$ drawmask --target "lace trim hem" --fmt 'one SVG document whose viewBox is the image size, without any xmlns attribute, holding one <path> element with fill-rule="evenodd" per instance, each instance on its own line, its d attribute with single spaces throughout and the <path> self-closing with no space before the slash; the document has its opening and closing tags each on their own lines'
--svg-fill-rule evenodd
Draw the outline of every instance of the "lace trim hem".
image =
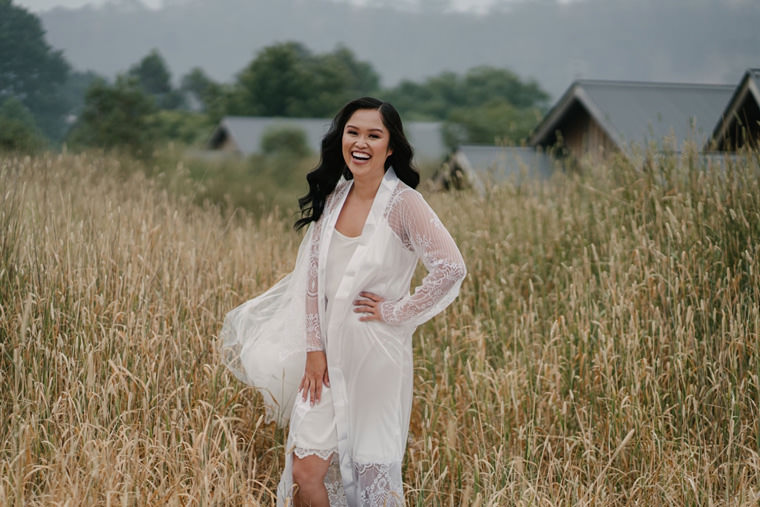
<svg viewBox="0 0 760 507">
<path fill-rule="evenodd" d="M 337 448 L 330 449 L 326 450 L 308 449 L 309 448 L 294 447 L 294 453 L 300 460 L 308 456 L 317 456 L 321 459 L 325 460 L 329 460 L 333 454 L 337 452 Z"/>
</svg>

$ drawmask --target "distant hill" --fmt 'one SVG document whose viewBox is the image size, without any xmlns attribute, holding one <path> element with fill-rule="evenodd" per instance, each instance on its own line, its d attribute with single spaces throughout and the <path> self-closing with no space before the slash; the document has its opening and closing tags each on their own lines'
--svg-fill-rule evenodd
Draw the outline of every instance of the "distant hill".
<svg viewBox="0 0 760 507">
<path fill-rule="evenodd" d="M 522 76 L 534 78 L 556 98 L 577 77 L 612 79 L 737 83 L 746 67 L 760 66 L 760 3 L 753 0 L 589 0 L 560 5 L 552 0 L 538 0 L 514 4 L 509 9 L 484 15 L 353 6 L 336 0 L 190 0 L 170 2 L 160 11 L 149 10 L 135 0 L 121 0 L 100 8 L 56 9 L 40 14 L 52 46 L 62 49 L 75 68 L 92 70 L 111 76 L 128 68 L 155 47 L 165 56 L 176 80 L 196 65 L 220 81 L 231 81 L 262 47 L 277 41 L 298 40 L 319 53 L 343 43 L 360 58 L 372 62 L 387 87 L 406 79 L 418 80 L 445 70 L 460 72 L 480 64 L 507 67 Z"/>
</svg>

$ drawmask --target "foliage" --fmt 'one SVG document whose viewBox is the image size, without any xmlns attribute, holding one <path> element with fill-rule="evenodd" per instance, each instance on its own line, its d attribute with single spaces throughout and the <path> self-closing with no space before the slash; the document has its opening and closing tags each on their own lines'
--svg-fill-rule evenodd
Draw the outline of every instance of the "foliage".
<svg viewBox="0 0 760 507">
<path fill-rule="evenodd" d="M 177 109 L 183 105 L 183 99 L 181 94 L 172 87 L 171 76 L 165 61 L 157 50 L 153 49 L 149 54 L 144 57 L 141 61 L 131 67 L 128 71 L 127 76 L 134 78 L 142 90 L 154 99 L 158 108 L 163 109 Z"/>
<path fill-rule="evenodd" d="M 209 133 L 214 129 L 214 124 L 210 122 L 209 117 L 204 114 L 195 112 L 179 110 L 160 110 L 151 114 L 147 122 L 150 126 L 150 130 L 154 133 L 156 140 L 178 142 L 185 145 L 199 145 L 205 142 Z"/>
<path fill-rule="evenodd" d="M 82 72 L 74 70 L 69 73 L 66 81 L 61 87 L 60 91 L 64 101 L 69 105 L 69 110 L 70 118 L 67 118 L 67 124 L 71 117 L 75 118 L 79 115 L 84 107 L 84 100 L 88 89 L 95 81 L 106 79 L 96 73 L 91 71 Z"/>
<path fill-rule="evenodd" d="M 510 70 L 483 66 L 472 68 L 462 76 L 452 72 L 444 72 L 419 84 L 405 79 L 399 85 L 384 92 L 384 98 L 394 104 L 404 116 L 424 119 L 447 120 L 455 109 L 484 107 L 488 102 L 498 100 L 508 103 L 518 109 L 545 108 L 550 97 L 534 80 L 524 81 Z"/>
<path fill-rule="evenodd" d="M 98 79 L 87 91 L 83 110 L 69 137 L 69 141 L 75 146 L 92 147 L 110 149 L 127 149 L 135 156 L 142 157 L 151 156 L 155 142 L 155 130 L 151 123 L 151 115 L 157 111 L 154 102 L 142 90 L 134 78 L 120 76 L 114 85 L 110 85 L 104 81 Z"/>
<path fill-rule="evenodd" d="M 263 135 L 261 141 L 261 152 L 266 155 L 277 155 L 281 154 L 298 158 L 302 158 L 311 154 L 306 135 L 303 130 L 296 127 L 280 126 L 274 126 L 266 131 Z"/>
<path fill-rule="evenodd" d="M 451 149 L 462 143 L 496 144 L 506 142 L 519 142 L 525 138 L 538 122 L 549 98 L 548 94 L 533 80 L 525 81 L 509 70 L 484 66 L 472 68 L 462 76 L 452 72 L 444 72 L 421 83 L 405 80 L 395 87 L 384 92 L 384 98 L 393 103 L 406 118 L 444 121 L 444 141 Z"/>
<path fill-rule="evenodd" d="M 496 145 L 513 145 L 524 141 L 541 119 L 541 111 L 535 108 L 518 108 L 503 99 L 495 99 L 478 106 L 469 108 L 465 107 L 452 109 L 443 127 L 444 143 L 452 149 L 463 143 L 470 143 Z"/>
<path fill-rule="evenodd" d="M 358 96 L 370 94 L 378 89 L 379 78 L 370 65 L 357 60 L 349 49 L 339 47 L 331 53 L 314 55 L 299 42 L 285 42 L 266 47 L 258 53 L 255 59 L 239 74 L 227 114 L 240 115 L 296 117 L 330 117 L 347 101 Z"/>
<path fill-rule="evenodd" d="M 69 109 L 69 105 L 60 94 L 60 87 L 66 81 L 70 66 L 64 59 L 61 51 L 53 50 L 45 40 L 45 33 L 38 17 L 8 0 L 0 0 L 0 101 L 12 96 L 21 101 L 34 117 L 37 124 L 47 136 L 57 140 L 62 136 L 65 129 L 65 117 Z"/>
<path fill-rule="evenodd" d="M 17 99 L 10 97 L 0 104 L 0 151 L 30 153 L 40 150 L 47 144 L 44 137 L 37 127 L 33 117 L 27 108 Z"/>
<path fill-rule="evenodd" d="M 214 81 L 199 67 L 195 67 L 187 74 L 182 79 L 180 87 L 181 92 L 188 96 L 191 103 L 197 103 L 202 111 L 207 114 L 211 123 L 216 123 L 224 116 L 229 98 L 229 92 L 226 87 Z"/>
<path fill-rule="evenodd" d="M 557 174 L 552 181 L 492 188 L 483 197 L 467 193 L 426 195 L 459 245 L 470 270 L 459 297 L 444 313 L 419 328 L 414 337 L 415 397 L 403 474 L 409 505 L 756 505 L 760 473 L 760 377 L 760 156 L 747 153 L 709 168 L 694 154 L 653 158 L 645 171 L 618 160 L 586 166 L 580 174 Z M 196 206 L 165 179 L 203 169 L 168 159 L 153 179 L 123 171 L 128 159 L 72 154 L 0 158 L 0 226 L 12 233 L 0 238 L 0 370 L 4 388 L 0 393 L 0 502 L 14 505 L 136 503 L 227 505 L 271 505 L 282 465 L 286 433 L 262 423 L 262 398 L 224 371 L 214 341 L 225 312 L 271 286 L 291 269 L 301 236 L 290 228 L 297 205 L 256 215 L 232 207 Z M 226 183 L 242 199 L 272 190 L 242 161 L 238 179 L 209 165 L 196 190 L 216 197 Z"/>
</svg>

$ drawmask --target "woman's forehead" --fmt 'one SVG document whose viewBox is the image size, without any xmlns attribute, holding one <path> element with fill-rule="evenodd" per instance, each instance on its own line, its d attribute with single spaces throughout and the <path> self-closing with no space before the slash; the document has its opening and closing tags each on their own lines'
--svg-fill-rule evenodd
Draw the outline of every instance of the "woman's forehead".
<svg viewBox="0 0 760 507">
<path fill-rule="evenodd" d="M 371 109 L 359 109 L 353 113 L 347 122 L 346 127 L 352 127 L 370 130 L 380 130 L 384 131 L 386 130 L 379 110 Z"/>
</svg>

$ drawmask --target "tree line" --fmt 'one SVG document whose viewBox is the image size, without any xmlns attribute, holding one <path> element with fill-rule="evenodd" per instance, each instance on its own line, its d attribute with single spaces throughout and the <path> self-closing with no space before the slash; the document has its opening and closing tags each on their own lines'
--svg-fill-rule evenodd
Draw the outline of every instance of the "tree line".
<svg viewBox="0 0 760 507">
<path fill-rule="evenodd" d="M 340 45 L 330 52 L 316 53 L 295 40 L 274 44 L 261 49 L 230 83 L 215 82 L 198 66 L 180 78 L 176 87 L 164 57 L 155 49 L 111 81 L 92 72 L 73 71 L 61 52 L 47 45 L 39 18 L 8 0 L 0 0 L 0 149 L 30 151 L 65 143 L 73 147 L 123 148 L 137 155 L 149 155 L 160 141 L 175 140 L 189 145 L 201 141 L 224 115 L 330 118 L 344 102 L 361 95 L 373 95 L 394 103 L 406 120 L 433 120 L 442 122 L 445 141 L 452 147 L 462 143 L 519 142 L 527 136 L 546 108 L 549 96 L 535 81 L 523 79 L 507 69 L 477 66 L 463 74 L 444 72 L 419 82 L 403 81 L 394 87 L 382 88 L 380 77 L 370 63 L 359 60 L 349 48 Z"/>
</svg>

